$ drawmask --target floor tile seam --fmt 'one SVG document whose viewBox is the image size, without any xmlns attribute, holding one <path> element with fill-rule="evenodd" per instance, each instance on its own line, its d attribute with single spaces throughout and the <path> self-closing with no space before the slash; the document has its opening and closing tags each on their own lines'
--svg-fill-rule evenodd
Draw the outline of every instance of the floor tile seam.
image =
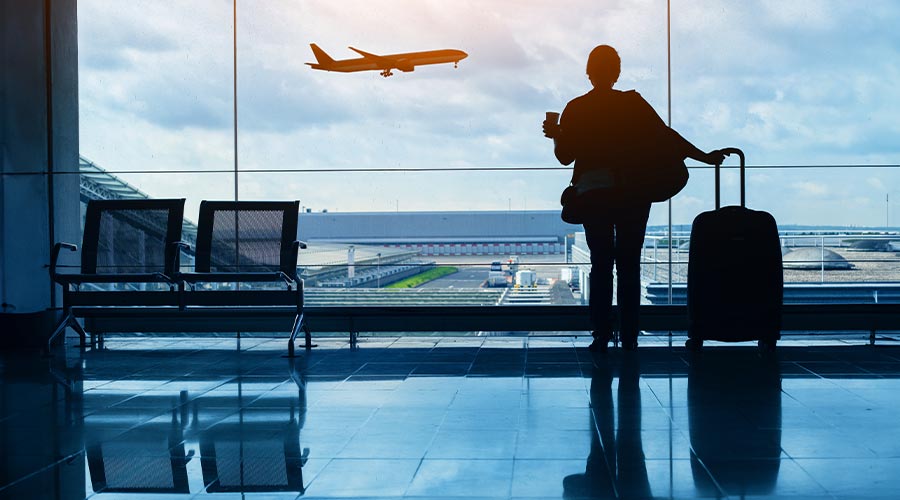
<svg viewBox="0 0 900 500">
<path fill-rule="evenodd" d="M 319 470 L 304 486 L 304 490 L 308 490 L 314 486 L 315 482 L 323 471 L 327 470 L 335 461 L 353 461 L 368 462 L 373 460 L 370 458 L 347 458 L 331 457 Z M 403 460 L 407 461 L 418 460 L 418 463 L 414 472 L 410 478 L 408 483 L 404 488 L 404 493 L 397 498 L 406 498 L 405 494 L 411 486 L 421 467 L 424 458 L 418 459 L 394 459 L 390 458 L 384 460 Z M 312 499 L 319 498 L 327 499 L 336 498 L 352 498 L 347 496 L 341 497 L 336 497 L 328 496 L 320 497 L 316 496 L 310 497 L 303 496 L 303 498 L 308 498 Z M 362 497 L 380 498 L 380 495 L 362 495 Z M 393 495 L 386 498 L 395 498 Z M 356 497 L 356 494 L 351 497 Z"/>
<path fill-rule="evenodd" d="M 381 408 L 379 407 L 374 411 L 370 412 L 365 421 L 356 428 L 348 438 L 346 442 L 337 450 L 333 454 L 332 460 L 335 459 L 348 448 L 350 444 L 356 437 L 362 433 L 364 427 L 371 421 Z"/>
<path fill-rule="evenodd" d="M 667 388 L 669 391 L 667 398 L 669 402 L 669 405 L 666 405 L 663 400 L 654 388 L 647 382 L 641 377 L 641 382 L 651 393 L 658 403 L 660 408 L 671 411 L 674 407 L 672 403 L 674 399 L 674 393 L 672 393 L 672 374 L 670 374 L 668 379 L 670 383 Z M 668 411 L 669 417 L 671 421 L 671 416 Z"/>
<path fill-rule="evenodd" d="M 855 394 L 849 389 L 837 383 L 830 379 L 801 366 L 804 369 L 810 372 L 813 376 L 808 379 L 813 380 L 817 380 L 827 382 L 828 386 L 820 388 L 813 388 L 817 390 L 840 390 L 848 395 L 864 399 Z M 791 391 L 801 391 L 805 389 L 814 389 L 812 388 L 785 389 L 782 387 L 781 391 L 784 393 L 791 394 Z M 795 396 L 794 399 L 798 399 Z"/>
<path fill-rule="evenodd" d="M 511 462 L 510 467 L 508 490 L 506 495 L 496 496 L 493 495 L 485 496 L 476 495 L 475 497 L 479 499 L 509 499 L 511 496 L 514 477 L 514 459 L 497 459 L 493 458 L 477 459 L 462 459 L 444 458 L 428 459 L 423 457 L 419 462 L 411 478 L 410 483 L 405 487 L 403 498 L 426 498 L 430 499 L 453 498 L 459 498 L 470 497 L 473 495 L 449 495 L 445 496 L 423 495 L 408 495 L 409 491 L 423 464 L 427 461 L 464 461 L 468 462 L 472 461 Z"/>
<path fill-rule="evenodd" d="M 214 386 L 198 391 L 195 395 L 191 396 L 184 400 L 179 399 L 180 404 L 175 409 L 185 406 L 208 394 L 213 391 L 217 390 L 226 385 L 233 382 L 234 377 L 229 379 Z M 180 399 L 180 392 L 188 392 L 186 391 L 178 390 Z M 145 392 L 138 395 L 139 396 L 145 393 L 150 391 L 143 391 Z"/>
<path fill-rule="evenodd" d="M 891 459 L 893 457 L 880 457 L 877 453 L 867 446 L 859 446 L 859 449 L 863 449 L 870 453 L 871 455 L 867 457 L 837 457 L 831 456 L 827 457 L 817 456 L 801 456 L 789 453 L 783 448 L 781 448 L 781 452 L 785 454 L 789 458 L 794 461 L 801 460 L 880 460 Z"/>
<path fill-rule="evenodd" d="M 839 431 L 841 429 L 839 427 L 833 424 L 826 418 L 825 419 L 826 414 L 816 409 L 817 408 L 801 401 L 794 396 L 782 390 L 782 394 L 786 395 L 795 401 L 803 408 L 813 414 L 818 420 L 821 424 L 825 425 L 825 428 L 829 430 Z"/>
<path fill-rule="evenodd" d="M 139 374 L 146 371 L 150 371 L 152 367 L 151 368 L 139 370 L 137 371 L 113 380 L 109 380 L 108 382 L 92 388 L 92 390 L 101 389 L 109 385 L 123 382 L 136 381 L 147 381 L 148 379 L 144 378 L 140 378 Z M 151 387 L 150 389 L 162 386 L 169 381 L 160 381 L 159 385 Z M 149 390 L 148 388 L 143 390 Z"/>
<path fill-rule="evenodd" d="M 804 426 L 799 428 L 808 429 L 817 429 L 833 431 L 839 431 L 841 427 L 833 423 L 835 416 L 840 420 L 845 420 L 846 417 L 833 413 L 828 413 L 824 410 L 830 409 L 826 407 L 810 406 L 798 401 L 802 408 L 810 412 L 818 421 L 821 425 L 820 426 L 808 427 Z M 777 428 L 785 429 L 784 423 L 782 421 L 782 425 Z"/>
<path fill-rule="evenodd" d="M 791 460 L 799 469 L 803 471 L 807 478 L 811 480 L 815 484 L 823 490 L 828 495 L 832 498 L 838 498 L 832 492 L 818 481 L 802 464 L 797 461 L 797 459 L 791 458 Z M 851 459 L 839 459 L 843 461 L 846 460 L 853 460 Z M 817 460 L 815 459 L 802 459 L 805 460 Z M 871 460 L 869 459 L 863 459 L 866 460 Z"/>
<path fill-rule="evenodd" d="M 124 432 L 128 432 L 151 421 L 180 408 L 186 404 L 180 404 L 176 407 L 168 410 L 164 410 L 163 412 L 150 417 L 141 419 L 138 423 L 134 424 Z M 113 407 L 107 407 L 90 413 L 83 413 L 82 418 L 83 423 L 87 417 L 94 416 L 104 411 L 117 409 Z M 132 408 L 131 410 L 137 410 L 150 409 L 142 407 L 140 408 Z M 129 410 L 128 408 L 117 408 L 120 410 Z"/>
<path fill-rule="evenodd" d="M 697 463 L 702 467 L 704 472 L 715 487 L 720 497 L 717 494 L 716 498 L 731 498 L 715 476 L 714 476 L 704 460 L 697 454 L 692 443 L 689 443 L 689 453 L 691 457 L 695 458 Z"/>
<path fill-rule="evenodd" d="M 404 495 L 400 500 L 405 500 L 409 499 L 414 500 L 459 500 L 463 499 L 482 500 L 509 500 L 517 498 L 532 500 L 546 500 L 545 497 L 522 497 L 482 495 L 477 495 L 473 497 L 470 495 L 464 495 L 461 494 L 457 495 Z M 385 500 L 399 500 L 392 497 L 386 497 Z M 311 500 L 317 500 L 315 499 L 308 499 Z"/>
<path fill-rule="evenodd" d="M 230 412 L 226 413 L 220 418 L 213 423 L 204 427 L 197 427 L 198 432 L 205 432 L 209 431 L 215 427 L 224 423 L 226 420 L 242 413 L 242 409 L 236 409 L 233 407 L 223 407 L 219 408 L 211 408 L 217 410 L 229 410 Z"/>
<path fill-rule="evenodd" d="M 419 459 L 415 469 L 412 474 L 407 485 L 404 488 L 402 497 L 407 499 L 407 494 L 412 486 L 415 480 L 418 476 L 423 464 L 425 461 L 425 454 L 427 454 L 427 448 L 426 453 Z"/>
</svg>

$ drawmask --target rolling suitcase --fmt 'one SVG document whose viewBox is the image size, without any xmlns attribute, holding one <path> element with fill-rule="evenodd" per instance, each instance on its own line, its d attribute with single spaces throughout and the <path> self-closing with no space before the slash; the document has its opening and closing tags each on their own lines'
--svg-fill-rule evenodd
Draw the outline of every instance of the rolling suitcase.
<svg viewBox="0 0 900 500">
<path fill-rule="evenodd" d="M 780 334 L 783 293 L 783 275 L 780 242 L 776 222 L 770 213 L 745 208 L 745 158 L 743 152 L 735 148 L 721 150 L 728 155 L 737 154 L 740 158 L 741 206 L 720 207 L 720 165 L 715 166 L 716 210 L 700 213 L 693 221 L 689 251 L 687 299 L 689 322 L 689 338 L 685 346 L 698 350 L 706 339 L 733 342 L 757 340 L 761 349 L 774 350 Z"/>
</svg>

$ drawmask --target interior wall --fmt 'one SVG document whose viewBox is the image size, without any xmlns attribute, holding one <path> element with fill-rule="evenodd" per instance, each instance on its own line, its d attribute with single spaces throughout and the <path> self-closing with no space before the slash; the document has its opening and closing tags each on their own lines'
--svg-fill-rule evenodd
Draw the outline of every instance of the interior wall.
<svg viewBox="0 0 900 500">
<path fill-rule="evenodd" d="M 58 289 L 51 284 L 47 268 L 53 243 L 57 241 L 79 242 L 78 109 L 77 0 L 0 0 L 0 95 L 0 305 L 0 313 L 21 315 L 48 312 L 60 303 Z M 76 255 L 66 255 L 66 264 L 77 263 Z"/>
</svg>

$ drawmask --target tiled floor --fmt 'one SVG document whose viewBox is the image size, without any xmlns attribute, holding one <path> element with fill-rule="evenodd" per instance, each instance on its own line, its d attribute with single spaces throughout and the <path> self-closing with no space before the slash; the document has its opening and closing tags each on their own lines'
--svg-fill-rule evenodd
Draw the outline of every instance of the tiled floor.
<svg viewBox="0 0 900 500">
<path fill-rule="evenodd" d="M 900 499 L 900 343 L 888 341 L 874 347 L 844 342 L 783 342 L 775 356 L 760 356 L 753 346 L 708 347 L 700 356 L 650 341 L 636 355 L 619 352 L 593 357 L 585 348 L 586 340 L 533 338 L 412 338 L 364 339 L 358 349 L 350 350 L 344 341 L 323 341 L 315 351 L 293 360 L 286 359 L 284 340 L 242 340 L 239 351 L 233 339 L 127 339 L 107 341 L 104 351 L 68 349 L 49 360 L 36 354 L 10 353 L 0 356 L 0 498 L 26 499 L 293 498 L 697 498 Z"/>
</svg>

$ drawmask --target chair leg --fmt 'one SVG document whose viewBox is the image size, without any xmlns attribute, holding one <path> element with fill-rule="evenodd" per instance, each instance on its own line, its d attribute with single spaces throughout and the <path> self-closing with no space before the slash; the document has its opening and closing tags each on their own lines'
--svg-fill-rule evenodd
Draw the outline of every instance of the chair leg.
<svg viewBox="0 0 900 500">
<path fill-rule="evenodd" d="M 302 313 L 295 316 L 289 340 L 288 349 L 288 356 L 286 357 L 293 358 L 295 355 L 295 340 L 299 332 L 301 325 L 302 317 Z"/>
<path fill-rule="evenodd" d="M 56 338 L 58 336 L 65 331 L 68 326 L 70 316 L 67 312 L 62 319 L 57 325 L 50 337 L 48 338 L 47 345 L 46 353 L 49 355 L 51 352 L 53 342 Z"/>
<path fill-rule="evenodd" d="M 306 343 L 305 348 L 309 350 L 314 347 L 318 347 L 317 344 L 312 344 L 311 331 L 307 322 L 303 319 L 302 321 L 303 329 L 304 330 Z"/>
<path fill-rule="evenodd" d="M 83 328 L 74 317 L 71 317 L 70 325 L 78 334 L 80 338 L 80 347 L 87 347 L 86 338 L 87 340 L 87 334 Z M 92 339 L 90 346 L 95 347 L 94 341 Z M 93 333 L 90 337 L 94 338 Z"/>
<path fill-rule="evenodd" d="M 48 339 L 46 351 L 48 355 L 51 351 L 53 342 L 55 341 L 57 337 L 64 333 L 68 327 L 72 327 L 78 334 L 81 340 L 80 347 L 86 347 L 86 333 L 75 317 L 70 312 L 66 312 L 65 315 L 58 324 L 51 335 Z"/>
<path fill-rule="evenodd" d="M 304 314 L 300 311 L 296 316 L 293 324 L 288 349 L 288 357 L 295 357 L 295 341 L 301 330 L 303 330 L 305 335 L 304 336 L 305 340 L 304 349 L 309 350 L 317 345 L 312 343 L 311 332 L 305 321 Z"/>
</svg>

